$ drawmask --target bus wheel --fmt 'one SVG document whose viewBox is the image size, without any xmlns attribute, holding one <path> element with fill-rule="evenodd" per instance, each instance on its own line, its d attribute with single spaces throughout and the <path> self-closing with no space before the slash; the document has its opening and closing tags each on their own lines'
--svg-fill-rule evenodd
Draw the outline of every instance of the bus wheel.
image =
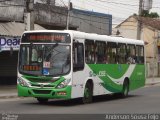
<svg viewBox="0 0 160 120">
<path fill-rule="evenodd" d="M 129 84 L 128 80 L 125 80 L 123 86 L 122 97 L 127 97 L 128 96 L 129 88 Z"/>
<path fill-rule="evenodd" d="M 91 103 L 93 99 L 93 88 L 92 84 L 88 83 L 87 83 L 84 90 L 84 97 L 83 95 L 82 101 L 84 104 L 87 103 Z"/>
<path fill-rule="evenodd" d="M 48 101 L 48 99 L 46 98 L 37 98 L 37 101 L 40 103 L 47 103 Z"/>
</svg>

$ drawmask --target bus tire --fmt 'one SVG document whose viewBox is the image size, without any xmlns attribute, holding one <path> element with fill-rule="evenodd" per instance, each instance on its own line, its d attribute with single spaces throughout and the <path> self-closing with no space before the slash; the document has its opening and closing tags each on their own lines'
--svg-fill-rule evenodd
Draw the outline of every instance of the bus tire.
<svg viewBox="0 0 160 120">
<path fill-rule="evenodd" d="M 86 86 L 85 84 L 84 95 L 82 99 L 82 102 L 83 104 L 90 103 L 93 101 L 93 84 L 92 84 L 89 82 L 87 82 Z"/>
<path fill-rule="evenodd" d="M 46 98 L 37 98 L 37 101 L 42 104 L 45 103 L 49 102 L 48 101 L 48 99 Z"/>
<path fill-rule="evenodd" d="M 122 97 L 124 98 L 128 96 L 129 90 L 129 81 L 127 80 L 125 80 L 123 84 Z"/>
</svg>

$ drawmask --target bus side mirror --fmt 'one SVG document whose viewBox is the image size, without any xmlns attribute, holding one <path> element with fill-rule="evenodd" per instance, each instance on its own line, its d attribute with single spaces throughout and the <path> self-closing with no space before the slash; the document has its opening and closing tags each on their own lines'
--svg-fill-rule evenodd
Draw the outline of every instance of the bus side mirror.
<svg viewBox="0 0 160 120">
<path fill-rule="evenodd" d="M 83 43 L 74 43 L 73 48 L 73 71 L 77 71 L 85 69 L 84 68 L 84 48 Z"/>
</svg>

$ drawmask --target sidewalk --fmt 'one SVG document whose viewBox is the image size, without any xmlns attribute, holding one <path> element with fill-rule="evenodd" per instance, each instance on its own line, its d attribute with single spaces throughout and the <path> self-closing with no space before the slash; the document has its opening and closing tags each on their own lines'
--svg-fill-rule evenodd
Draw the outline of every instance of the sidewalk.
<svg viewBox="0 0 160 120">
<path fill-rule="evenodd" d="M 17 94 L 17 90 L 16 85 L 5 85 L 7 86 L 0 85 L 0 99 L 14 98 L 18 97 Z M 146 86 L 150 86 L 159 84 L 160 86 L 160 78 L 147 78 L 146 81 Z"/>
<path fill-rule="evenodd" d="M 156 84 L 160 84 L 160 77 L 150 77 L 152 78 L 147 78 L 146 81 L 146 86 L 155 85 Z"/>
<path fill-rule="evenodd" d="M 18 86 L 14 85 L 0 85 L 0 99 L 12 98 L 16 98 L 17 96 L 17 88 L 16 87 Z"/>
</svg>

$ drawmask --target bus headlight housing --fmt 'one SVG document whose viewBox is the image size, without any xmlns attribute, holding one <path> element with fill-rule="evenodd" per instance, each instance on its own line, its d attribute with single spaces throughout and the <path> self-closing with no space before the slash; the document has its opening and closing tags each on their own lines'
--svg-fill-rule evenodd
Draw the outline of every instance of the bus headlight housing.
<svg viewBox="0 0 160 120">
<path fill-rule="evenodd" d="M 24 87 L 29 87 L 30 84 L 26 81 L 19 77 L 17 79 L 17 83 Z"/>
<path fill-rule="evenodd" d="M 59 88 L 63 88 L 67 86 L 71 80 L 72 79 L 66 79 L 60 83 L 57 87 L 57 88 L 61 89 Z"/>
</svg>

